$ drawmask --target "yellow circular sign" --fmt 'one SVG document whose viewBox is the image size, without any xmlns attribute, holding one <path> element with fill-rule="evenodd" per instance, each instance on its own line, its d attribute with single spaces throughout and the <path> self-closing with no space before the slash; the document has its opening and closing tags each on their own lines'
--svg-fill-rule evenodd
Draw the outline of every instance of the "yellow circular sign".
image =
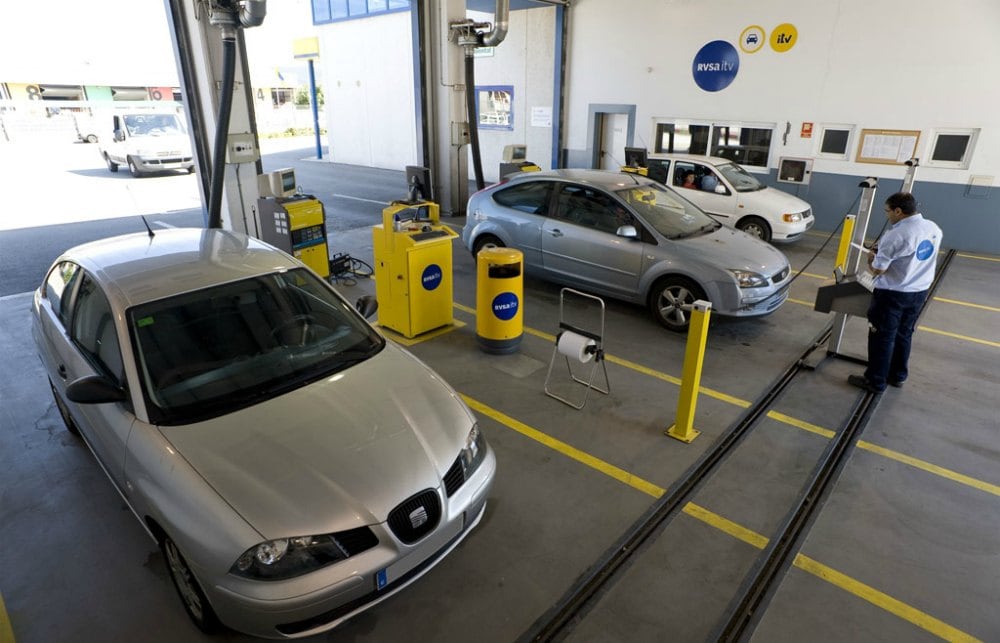
<svg viewBox="0 0 1000 643">
<path fill-rule="evenodd" d="M 794 25 L 787 23 L 776 26 L 770 37 L 770 44 L 773 50 L 777 52 L 784 52 L 789 50 L 797 43 L 797 30 Z"/>
<path fill-rule="evenodd" d="M 764 30 L 760 27 L 756 25 L 751 25 L 744 29 L 740 37 L 740 47 L 746 53 L 754 53 L 761 49 L 765 43 L 765 37 Z"/>
</svg>

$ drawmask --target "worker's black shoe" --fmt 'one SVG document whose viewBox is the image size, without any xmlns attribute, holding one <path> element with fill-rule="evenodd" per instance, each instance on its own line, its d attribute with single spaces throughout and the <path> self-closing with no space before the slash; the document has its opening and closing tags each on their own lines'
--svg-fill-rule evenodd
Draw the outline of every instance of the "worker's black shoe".
<svg viewBox="0 0 1000 643">
<path fill-rule="evenodd" d="M 872 384 L 862 375 L 850 375 L 848 378 L 848 383 L 871 393 L 881 393 L 884 389 L 878 389 Z"/>
<path fill-rule="evenodd" d="M 890 380 L 887 382 L 889 386 L 891 386 L 895 388 L 902 388 L 904 384 L 904 380 Z"/>
</svg>

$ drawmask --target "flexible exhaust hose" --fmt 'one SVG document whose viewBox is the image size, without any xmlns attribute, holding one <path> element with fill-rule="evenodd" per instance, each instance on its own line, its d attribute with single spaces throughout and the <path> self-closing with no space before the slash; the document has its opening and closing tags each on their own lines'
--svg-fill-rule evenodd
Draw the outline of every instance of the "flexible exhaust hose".
<svg viewBox="0 0 1000 643">
<path fill-rule="evenodd" d="M 477 190 L 482 190 L 485 186 L 483 175 L 478 132 L 478 116 L 476 112 L 474 59 L 473 49 L 469 47 L 466 51 L 465 60 L 465 78 L 469 136 L 472 154 L 472 158 Z"/>
<path fill-rule="evenodd" d="M 208 224 L 208 228 L 222 228 L 221 205 L 225 168 L 225 151 L 228 135 L 235 71 L 235 28 L 224 28 L 222 33 L 223 55 L 223 75 L 219 111 L 217 119 L 212 164 Z"/>
</svg>

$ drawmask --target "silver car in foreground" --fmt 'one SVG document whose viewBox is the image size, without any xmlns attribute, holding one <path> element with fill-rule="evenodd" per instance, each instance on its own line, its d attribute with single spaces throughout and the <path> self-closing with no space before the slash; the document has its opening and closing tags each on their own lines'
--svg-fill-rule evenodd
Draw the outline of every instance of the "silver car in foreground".
<svg viewBox="0 0 1000 643">
<path fill-rule="evenodd" d="M 58 258 L 34 296 L 32 332 L 66 428 L 82 437 L 133 512 L 161 548 L 184 607 L 198 626 L 209 632 L 220 624 L 265 638 L 293 638 L 321 632 L 402 589 L 446 556 L 482 518 L 495 473 L 495 457 L 467 406 L 441 378 L 405 350 L 385 340 L 363 318 L 377 307 L 370 296 L 358 301 L 359 312 L 324 281 L 283 252 L 247 236 L 219 230 L 179 229 L 107 239 L 74 248 Z"/>
<path fill-rule="evenodd" d="M 667 186 L 634 174 L 594 170 L 558 170 L 509 175 L 506 180 L 476 193 L 470 197 L 462 240 L 474 255 L 485 246 L 507 246 L 523 250 L 526 272 L 552 281 L 631 302 L 648 305 L 657 320 L 668 329 L 682 332 L 688 329 L 691 305 L 698 299 L 710 301 L 715 312 L 731 316 L 763 315 L 775 311 L 785 300 L 791 279 L 789 262 L 780 251 L 754 237 L 723 226 Z"/>
</svg>

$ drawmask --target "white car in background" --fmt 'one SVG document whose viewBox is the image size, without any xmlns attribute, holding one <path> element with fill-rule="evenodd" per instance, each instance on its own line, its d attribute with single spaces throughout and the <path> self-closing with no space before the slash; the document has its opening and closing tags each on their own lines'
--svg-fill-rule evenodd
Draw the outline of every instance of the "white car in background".
<svg viewBox="0 0 1000 643">
<path fill-rule="evenodd" d="M 815 222 L 810 204 L 801 199 L 777 189 L 768 187 L 738 164 L 722 157 L 676 154 L 650 154 L 647 165 L 649 177 L 677 189 L 682 195 L 724 224 L 751 234 L 765 241 L 793 241 L 802 236 Z M 684 177 L 693 172 L 694 183 L 686 186 Z"/>
</svg>

